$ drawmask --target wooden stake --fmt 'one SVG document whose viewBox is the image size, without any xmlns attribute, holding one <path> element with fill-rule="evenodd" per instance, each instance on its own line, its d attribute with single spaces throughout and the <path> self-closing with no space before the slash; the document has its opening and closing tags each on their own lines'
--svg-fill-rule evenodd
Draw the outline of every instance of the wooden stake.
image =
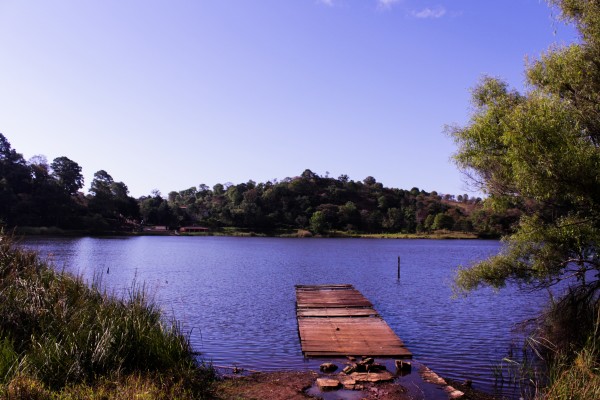
<svg viewBox="0 0 600 400">
<path fill-rule="evenodd" d="M 401 263 L 400 256 L 398 256 L 398 260 L 397 273 L 397 279 L 400 280 L 400 267 Z"/>
</svg>

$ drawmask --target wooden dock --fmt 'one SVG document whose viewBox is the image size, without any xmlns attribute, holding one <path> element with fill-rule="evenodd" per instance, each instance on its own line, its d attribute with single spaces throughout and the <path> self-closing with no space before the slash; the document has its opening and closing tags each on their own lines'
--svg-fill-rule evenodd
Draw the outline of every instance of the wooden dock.
<svg viewBox="0 0 600 400">
<path fill-rule="evenodd" d="M 351 285 L 316 285 L 310 286 L 296 285 L 296 308 L 300 340 L 303 354 L 307 357 L 367 356 L 380 357 L 412 358 L 412 354 L 398 337 L 376 311 L 371 303 L 357 290 Z"/>
</svg>

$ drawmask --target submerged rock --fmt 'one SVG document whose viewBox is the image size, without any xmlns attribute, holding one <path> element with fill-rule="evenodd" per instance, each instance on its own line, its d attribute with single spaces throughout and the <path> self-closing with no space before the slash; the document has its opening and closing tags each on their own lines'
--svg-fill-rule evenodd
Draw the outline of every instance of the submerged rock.
<svg viewBox="0 0 600 400">
<path fill-rule="evenodd" d="M 348 365 L 341 371 L 346 374 L 350 374 L 356 371 L 356 366 L 354 365 Z"/>
<path fill-rule="evenodd" d="M 446 386 L 444 389 L 444 390 L 448 395 L 449 399 L 460 399 L 464 397 L 465 395 L 465 393 L 452 387 L 453 386 Z"/>
<path fill-rule="evenodd" d="M 326 378 L 317 378 L 316 382 L 318 387 L 322 390 L 334 390 L 339 388 L 340 386 L 340 381 L 336 379 Z"/>
<path fill-rule="evenodd" d="M 395 360 L 395 364 L 397 371 L 402 372 L 410 372 L 412 367 L 412 364 L 409 362 L 402 360 Z"/>
<path fill-rule="evenodd" d="M 383 371 L 379 372 L 368 372 L 364 373 L 358 372 L 354 372 L 348 376 L 357 383 L 363 383 L 368 382 L 375 383 L 379 382 L 392 381 L 395 377 L 388 371 Z"/>
<path fill-rule="evenodd" d="M 336 371 L 338 368 L 336 364 L 330 363 L 324 363 L 320 365 L 320 371 L 327 373 Z"/>
</svg>

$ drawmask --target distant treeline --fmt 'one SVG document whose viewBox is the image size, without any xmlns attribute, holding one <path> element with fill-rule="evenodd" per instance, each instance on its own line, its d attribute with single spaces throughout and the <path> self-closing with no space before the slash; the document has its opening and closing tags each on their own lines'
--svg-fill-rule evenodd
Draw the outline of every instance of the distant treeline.
<svg viewBox="0 0 600 400">
<path fill-rule="evenodd" d="M 0 134 L 0 222 L 7 227 L 54 227 L 65 230 L 79 230 L 89 232 L 111 232 L 140 231 L 145 226 L 164 226 L 172 230 L 184 226 L 201 226 L 216 230 L 229 227 L 255 232 L 270 233 L 308 230 L 316 234 L 326 234 L 332 231 L 363 233 L 415 233 L 442 230 L 476 233 L 481 236 L 496 236 L 508 232 L 522 213 L 517 209 L 508 207 L 501 211 L 493 211 L 485 207 L 484 201 L 464 195 L 443 195 L 414 188 L 407 190 L 385 187 L 370 176 L 361 181 L 354 181 L 344 174 L 336 178 L 318 175 L 307 169 L 300 176 L 262 183 L 216 184 L 211 188 L 204 184 L 184 190 L 170 192 L 165 200 L 158 191 L 136 199 L 130 196 L 127 186 L 122 182 L 117 182 L 104 170 L 96 171 L 86 196 L 80 191 L 84 184 L 80 165 L 66 157 L 59 157 L 50 162 L 43 156 L 36 156 L 27 161 L 10 144 L 4 135 Z"/>
</svg>

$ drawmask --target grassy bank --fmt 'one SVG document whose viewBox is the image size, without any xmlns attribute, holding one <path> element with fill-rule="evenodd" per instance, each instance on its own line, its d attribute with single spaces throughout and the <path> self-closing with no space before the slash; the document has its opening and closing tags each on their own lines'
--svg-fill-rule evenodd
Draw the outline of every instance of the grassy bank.
<svg viewBox="0 0 600 400">
<path fill-rule="evenodd" d="M 247 229 L 231 227 L 224 227 L 205 232 L 178 233 L 179 236 L 216 236 L 239 237 L 270 237 L 293 238 L 323 237 L 344 238 L 394 239 L 474 239 L 483 238 L 474 233 L 442 230 L 430 232 L 412 233 L 367 233 L 332 230 L 321 234 L 314 234 L 308 230 L 303 229 L 285 230 L 279 230 L 266 233 L 264 232 L 257 232 Z M 171 236 L 175 235 L 173 230 L 161 232 L 144 231 L 142 232 L 104 232 L 102 233 L 77 230 L 65 230 L 54 227 L 20 227 L 14 230 L 16 234 L 26 236 L 84 236 L 88 235 L 101 236 L 113 235 L 118 236 Z"/>
<path fill-rule="evenodd" d="M 144 288 L 133 284 L 127 295 L 119 297 L 107 294 L 95 284 L 90 287 L 79 278 L 63 272 L 56 272 L 33 253 L 19 249 L 5 236 L 0 236 L 0 398 L 20 399 L 131 398 L 201 398 L 209 396 L 214 374 L 212 368 L 199 364 L 189 342 L 176 321 L 166 321 L 155 303 L 149 298 Z"/>
<path fill-rule="evenodd" d="M 555 399 L 600 400 L 600 300 L 596 294 L 580 287 L 568 289 L 562 297 L 552 301 L 544 312 L 535 319 L 528 321 L 520 327 L 526 335 L 522 347 L 514 347 L 510 353 L 495 370 L 499 384 L 513 385 L 520 390 L 522 398 L 540 400 Z"/>
<path fill-rule="evenodd" d="M 541 390 L 539 399 L 569 399 L 592 400 L 600 399 L 600 299 L 594 294 L 582 289 L 571 290 L 558 302 L 553 305 L 545 317 L 541 338 L 546 340 L 548 352 L 542 352 L 549 364 L 548 386 Z"/>
<path fill-rule="evenodd" d="M 259 233 L 243 229 L 231 228 L 224 228 L 215 231 L 196 233 L 185 233 L 180 236 L 220 236 L 243 237 L 270 237 L 293 238 L 308 238 L 312 237 L 325 238 L 358 238 L 381 239 L 479 239 L 478 235 L 473 233 L 449 231 L 436 231 L 429 233 L 366 233 L 342 231 L 330 231 L 320 234 L 314 234 L 310 231 L 301 229 L 297 230 L 280 230 L 275 232 L 265 233 Z"/>
<path fill-rule="evenodd" d="M 477 239 L 478 237 L 476 234 L 464 232 L 446 231 L 437 231 L 429 233 L 382 233 L 376 234 L 354 233 L 341 232 L 332 232 L 330 236 L 335 237 L 363 238 L 382 239 Z"/>
</svg>

